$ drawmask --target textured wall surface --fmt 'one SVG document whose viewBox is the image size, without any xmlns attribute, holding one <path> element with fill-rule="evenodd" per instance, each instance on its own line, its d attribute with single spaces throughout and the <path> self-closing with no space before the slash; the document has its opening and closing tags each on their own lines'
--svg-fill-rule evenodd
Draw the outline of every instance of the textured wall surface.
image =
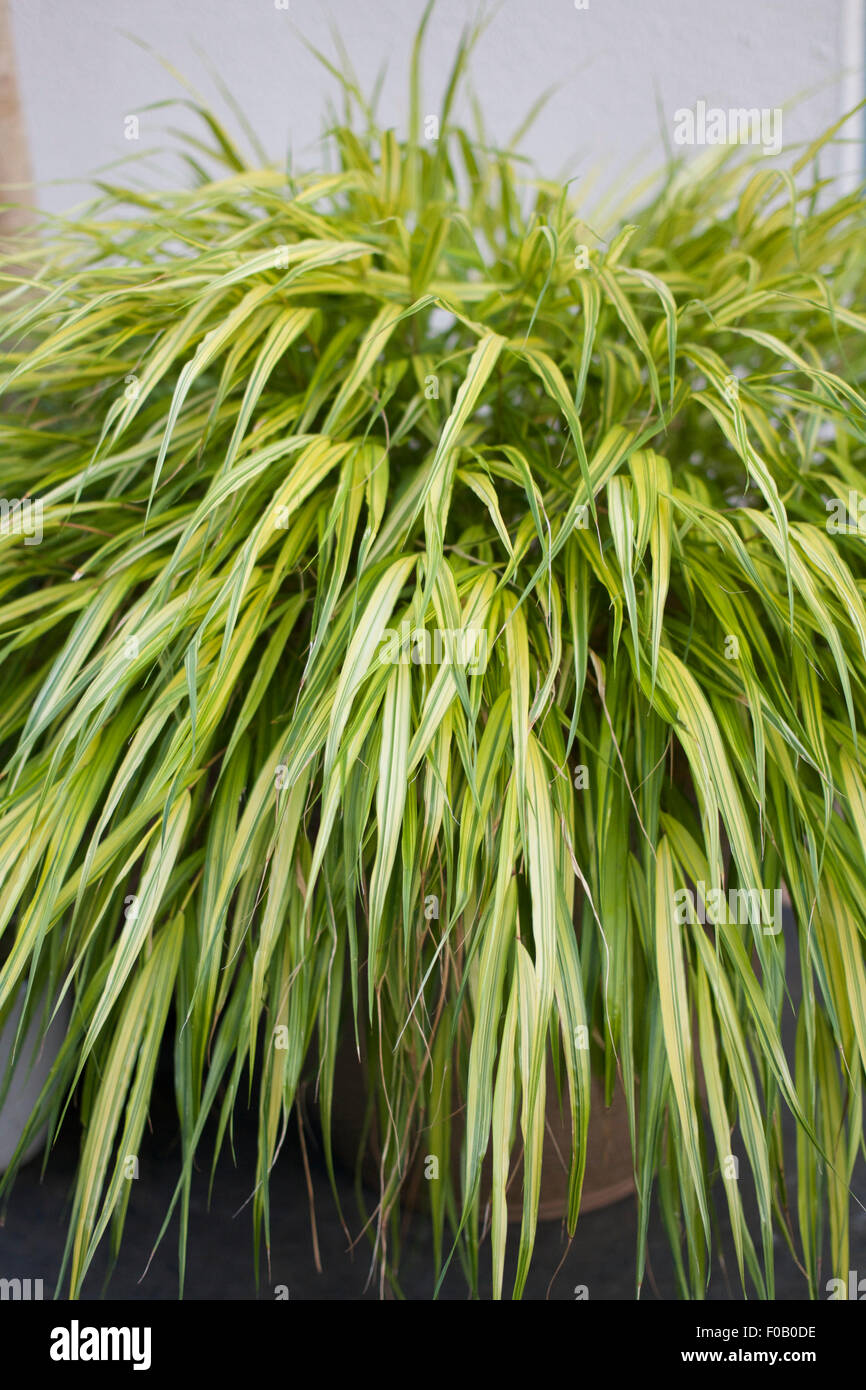
<svg viewBox="0 0 866 1390">
<path fill-rule="evenodd" d="M 329 25 L 336 25 L 363 87 L 368 91 L 384 61 L 389 65 L 379 105 L 385 124 L 406 125 L 408 56 L 423 0 L 134 0 L 12 0 L 13 27 L 32 162 L 43 204 L 58 210 L 82 197 L 80 180 L 120 159 L 134 157 L 142 181 L 164 180 L 173 166 L 164 156 L 151 156 L 171 124 L 191 127 L 188 111 L 144 108 L 181 93 L 177 81 L 157 60 L 161 55 L 217 105 L 235 130 L 238 124 L 218 95 L 214 72 L 229 86 L 271 158 L 283 158 L 290 144 L 297 164 L 311 163 L 335 82 L 302 43 L 301 34 L 330 57 L 336 56 Z M 653 171 L 664 156 L 663 132 L 671 138 L 675 111 L 703 99 L 712 106 L 773 108 L 797 101 L 784 117 L 784 149 L 816 135 L 855 101 L 863 88 L 864 0 L 728 0 L 722 7 L 703 0 L 577 0 L 503 0 L 478 45 L 472 64 L 473 83 L 491 138 L 506 142 L 539 94 L 560 83 L 522 147 L 546 174 L 589 181 L 595 170 L 602 185 L 634 168 Z M 440 0 L 430 24 L 425 71 L 425 110 L 435 111 L 462 26 L 478 11 L 468 0 Z M 862 166 L 862 151 L 851 145 L 832 150 L 825 165 L 828 174 Z M 139 115 L 139 141 L 125 139 L 125 117 Z M 863 126 L 850 121 L 845 132 L 859 138 Z"/>
</svg>

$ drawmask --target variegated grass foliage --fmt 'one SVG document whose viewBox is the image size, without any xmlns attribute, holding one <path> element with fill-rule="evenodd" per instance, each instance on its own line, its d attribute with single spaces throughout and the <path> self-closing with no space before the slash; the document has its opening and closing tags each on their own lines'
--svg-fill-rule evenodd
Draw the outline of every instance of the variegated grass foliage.
<svg viewBox="0 0 866 1390">
<path fill-rule="evenodd" d="M 236 1106 L 259 1108 L 255 1236 L 269 1250 L 269 1177 L 304 1078 L 316 1084 L 328 1163 L 333 1067 L 340 1040 L 365 1043 L 383 1151 L 381 1191 L 366 1213 L 383 1280 L 397 1279 L 400 1189 L 417 1154 L 440 1159 L 430 1193 L 438 1269 L 457 1254 L 475 1288 L 483 1259 L 503 1292 L 508 1172 L 525 1162 L 514 1295 L 524 1289 L 536 1228 L 549 1055 L 573 1124 L 567 1227 L 578 1223 L 593 1070 L 627 1096 L 639 1208 L 636 1289 L 644 1282 L 648 1212 L 661 1204 L 683 1295 L 701 1297 L 710 1271 L 712 1202 L 727 1204 L 743 1289 L 772 1297 L 774 1231 L 792 1248 L 813 1297 L 828 1274 L 847 1274 L 850 1178 L 860 1145 L 866 1034 L 866 787 L 862 755 L 866 705 L 866 561 L 861 533 L 828 534 L 826 501 L 863 490 L 866 239 L 861 196 L 836 197 L 814 177 L 819 146 L 800 152 L 785 176 L 728 150 L 703 172 L 676 170 L 636 211 L 590 231 L 567 189 L 529 180 L 521 165 L 450 122 L 464 44 L 440 115 L 439 139 L 425 141 L 415 58 L 408 139 L 380 127 L 348 77 L 333 171 L 294 175 L 247 161 L 213 117 L 190 159 L 194 187 L 155 195 L 105 183 L 95 206 L 55 222 L 9 258 L 2 285 L 2 494 L 42 502 L 44 538 L 32 545 L 9 524 L 1 537 L 0 1009 L 27 983 L 30 1017 L 44 989 L 73 1001 L 72 1027 L 29 1126 L 82 1126 L 63 1280 L 75 1296 L 104 1234 L 118 1247 L 162 1042 L 173 1042 L 178 1125 L 181 1282 L 192 1169 L 207 1121 L 214 1123 L 213 1163 L 229 1142 Z M 788 886 L 796 930 L 678 922 L 674 894 L 698 882 L 725 889 Z M 378 660 L 386 630 L 484 632 L 484 667 Z M 786 960 L 802 987 L 794 1056 L 785 1056 Z M 784 1112 L 797 1120 L 797 1173 L 783 1171 Z M 464 1133 L 459 1183 L 447 1159 L 458 1113 Z M 492 1197 L 480 1198 L 483 1156 L 492 1157 Z"/>
</svg>

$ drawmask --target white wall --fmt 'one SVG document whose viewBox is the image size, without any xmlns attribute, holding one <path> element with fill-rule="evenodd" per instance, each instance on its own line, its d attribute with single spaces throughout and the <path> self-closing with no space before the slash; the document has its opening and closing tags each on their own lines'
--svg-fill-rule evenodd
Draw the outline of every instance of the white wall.
<svg viewBox="0 0 866 1390">
<path fill-rule="evenodd" d="M 555 82 L 561 85 L 523 145 L 546 174 L 585 177 L 596 167 L 605 181 L 635 163 L 653 170 L 664 156 L 660 126 L 672 132 L 674 111 L 703 98 L 713 106 L 774 107 L 804 97 L 784 118 L 785 150 L 831 124 L 863 91 L 864 0 L 727 0 L 723 6 L 703 0 L 589 0 L 589 9 L 577 10 L 574 0 L 502 0 L 474 55 L 471 72 L 490 133 L 506 141 L 537 96 Z M 289 0 L 290 12 L 275 8 L 283 0 L 12 0 L 13 28 L 32 163 L 43 205 L 59 210 L 84 196 L 81 182 L 59 186 L 131 154 L 142 181 L 167 179 L 171 165 L 145 156 L 164 139 L 165 125 L 190 123 L 186 112 L 144 110 L 149 103 L 179 94 L 175 80 L 127 35 L 135 35 L 168 60 L 226 112 L 205 63 L 207 58 L 232 91 L 272 157 L 282 158 L 291 142 L 298 165 L 314 161 L 327 98 L 337 86 L 299 40 L 298 31 L 332 57 L 328 15 L 337 27 L 366 89 L 385 59 L 390 66 L 379 109 L 385 124 L 406 125 L 408 53 L 424 0 Z M 474 3 L 440 0 L 428 30 L 424 109 L 435 112 L 460 29 L 478 10 Z M 826 172 L 862 167 L 862 147 L 832 150 Z M 138 145 L 124 138 L 124 117 L 138 113 L 142 130 Z M 852 122 L 846 129 L 857 138 L 863 130 Z"/>
</svg>

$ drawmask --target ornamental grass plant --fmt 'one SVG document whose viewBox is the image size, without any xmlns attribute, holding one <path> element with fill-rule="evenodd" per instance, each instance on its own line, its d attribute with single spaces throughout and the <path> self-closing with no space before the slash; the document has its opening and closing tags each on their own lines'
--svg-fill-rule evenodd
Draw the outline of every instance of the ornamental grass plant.
<svg viewBox="0 0 866 1390">
<path fill-rule="evenodd" d="M 626 1094 L 638 1208 L 635 1292 L 644 1284 L 649 1212 L 664 1214 L 682 1297 L 702 1297 L 714 1258 L 713 1205 L 728 1209 L 741 1293 L 773 1298 L 775 1235 L 802 1267 L 804 1296 L 847 1274 L 852 1175 L 861 1144 L 866 1054 L 866 548 L 866 213 L 861 190 L 842 196 L 819 173 L 823 138 L 778 169 L 736 147 L 668 173 L 604 221 L 580 213 L 578 187 L 549 183 L 451 118 L 471 41 L 462 42 L 432 136 L 418 93 L 422 24 L 413 58 L 407 135 L 381 125 L 350 74 L 341 76 L 345 110 L 329 130 L 330 163 L 303 173 L 246 157 L 210 111 L 187 148 L 188 187 L 155 192 L 105 178 L 87 208 L 41 222 L 6 254 L 0 282 L 0 491 L 0 1024 L 25 991 L 23 1023 L 69 999 L 70 1029 L 20 1146 L 44 1123 L 81 1132 L 61 1285 L 75 1298 L 102 1239 L 118 1250 L 161 1048 L 171 1051 L 180 1142 L 173 1212 L 180 1211 L 180 1290 L 193 1169 L 227 1150 L 237 1108 L 258 1108 L 258 1158 L 251 1212 L 255 1250 L 269 1252 L 269 1179 L 303 1082 L 316 1093 L 329 1171 L 334 1059 L 345 1044 L 365 1053 L 382 1145 L 381 1183 L 365 1214 L 383 1289 L 399 1286 L 400 1190 L 418 1154 L 438 1160 L 429 1195 L 437 1278 L 458 1258 L 471 1291 L 487 1269 L 495 1296 L 521 1296 L 533 1253 L 546 1108 L 559 1101 L 573 1117 L 566 1228 L 578 1226 L 593 1075 Z M 523 1220 L 509 1238 L 504 1192 L 521 1160 Z M 796 1163 L 785 1167 L 783 1116 L 796 1124 Z M 766 906 L 785 885 L 790 926 Z M 795 1047 L 782 1046 L 796 981 Z M 509 1240 L 517 1253 L 514 1283 L 503 1279 Z M 449 1160 L 459 1115 L 460 1180 Z"/>
</svg>

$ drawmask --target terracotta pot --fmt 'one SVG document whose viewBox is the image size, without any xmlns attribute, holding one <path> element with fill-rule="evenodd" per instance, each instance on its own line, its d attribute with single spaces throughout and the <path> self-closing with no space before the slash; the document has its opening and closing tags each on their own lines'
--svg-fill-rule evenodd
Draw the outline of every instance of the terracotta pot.
<svg viewBox="0 0 866 1390">
<path fill-rule="evenodd" d="M 626 1103 L 622 1091 L 617 1087 L 611 1107 L 605 1108 L 603 1084 L 593 1076 L 586 1167 L 580 1211 L 591 1211 L 630 1196 L 635 1191 Z M 356 1168 L 367 1108 L 367 1073 L 350 1046 L 340 1050 L 335 1064 L 332 1139 L 335 1156 L 351 1172 Z M 546 1128 L 543 1152 L 539 1220 L 563 1220 L 567 1213 L 568 1187 L 568 1163 L 571 1150 L 570 1110 L 566 1096 L 560 1113 L 551 1063 L 548 1070 Z M 425 1209 L 428 1188 L 424 1178 L 425 1148 L 423 1134 L 401 1195 L 404 1204 L 415 1209 Z M 362 1155 L 361 1174 L 364 1185 L 373 1190 L 378 1190 L 380 1150 L 374 1127 Z M 508 1192 L 508 1220 L 520 1221 L 522 1214 L 522 1160 L 513 1171 Z M 452 1115 L 451 1135 L 452 1175 L 459 1189 L 463 1112 Z M 481 1191 L 483 1202 L 490 1192 L 490 1161 L 488 1153 L 482 1172 Z"/>
</svg>

